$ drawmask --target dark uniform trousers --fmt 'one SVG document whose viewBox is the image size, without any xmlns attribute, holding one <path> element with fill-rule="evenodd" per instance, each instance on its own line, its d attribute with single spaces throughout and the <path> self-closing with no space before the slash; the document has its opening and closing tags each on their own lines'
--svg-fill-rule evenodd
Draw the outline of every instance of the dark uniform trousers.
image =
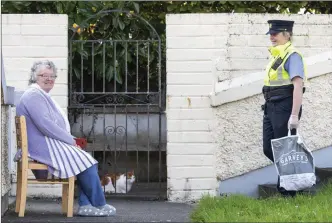
<svg viewBox="0 0 332 223">
<path fill-rule="evenodd" d="M 273 155 L 271 145 L 271 139 L 274 139 L 284 137 L 288 135 L 288 122 L 292 111 L 293 97 L 289 97 L 279 100 L 278 99 L 274 100 L 267 100 L 264 106 L 263 129 L 263 147 L 264 153 L 273 163 Z M 292 135 L 296 134 L 296 130 L 294 128 L 291 132 Z M 302 108 L 301 106 L 299 117 L 300 119 L 302 111 Z"/>
<path fill-rule="evenodd" d="M 272 149 L 271 146 L 271 139 L 279 138 L 284 137 L 288 135 L 288 122 L 291 115 L 293 102 L 293 96 L 289 96 L 283 98 L 267 99 L 264 105 L 263 130 L 263 149 L 265 156 L 274 162 Z M 279 188 L 279 176 L 278 181 L 277 188 L 281 194 L 294 196 L 297 193 L 294 191 L 287 191 L 283 188 Z M 294 129 L 290 131 L 292 135 L 296 135 L 296 130 Z M 299 120 L 302 113 L 302 106 L 299 115 Z"/>
</svg>

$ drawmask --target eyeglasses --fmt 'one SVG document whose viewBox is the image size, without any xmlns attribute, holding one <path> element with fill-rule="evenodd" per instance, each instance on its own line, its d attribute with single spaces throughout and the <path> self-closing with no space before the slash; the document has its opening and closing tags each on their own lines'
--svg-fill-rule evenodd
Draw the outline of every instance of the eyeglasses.
<svg viewBox="0 0 332 223">
<path fill-rule="evenodd" d="M 52 75 L 48 76 L 50 75 L 40 74 L 42 75 L 36 75 L 45 79 L 49 78 L 47 79 L 54 79 L 54 81 L 57 77 L 57 75 Z"/>
</svg>

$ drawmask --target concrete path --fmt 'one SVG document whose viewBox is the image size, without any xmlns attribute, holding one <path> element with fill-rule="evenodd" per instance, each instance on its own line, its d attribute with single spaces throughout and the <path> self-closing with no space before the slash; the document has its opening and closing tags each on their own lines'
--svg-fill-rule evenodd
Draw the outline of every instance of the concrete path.
<svg viewBox="0 0 332 223">
<path fill-rule="evenodd" d="M 189 222 L 189 215 L 193 208 L 194 205 L 173 203 L 162 201 L 137 201 L 118 199 L 107 202 L 113 205 L 117 208 L 117 215 L 110 217 L 79 217 L 75 216 L 72 218 L 66 218 L 61 212 L 61 205 L 60 200 L 51 199 L 47 200 L 43 199 L 42 200 L 28 199 L 24 218 L 19 218 L 12 206 L 2 218 L 0 222 L 5 223 L 9 222 L 13 223 L 26 222 L 32 223 L 37 222 L 43 223 L 50 222 L 63 222 L 67 223 L 72 222 L 112 222 Z M 78 206 L 75 204 L 74 212 Z"/>
</svg>

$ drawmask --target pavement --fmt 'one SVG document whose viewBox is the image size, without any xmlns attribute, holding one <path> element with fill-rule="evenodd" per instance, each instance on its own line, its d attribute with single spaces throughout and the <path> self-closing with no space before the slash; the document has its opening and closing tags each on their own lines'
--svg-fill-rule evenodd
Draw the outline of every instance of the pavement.
<svg viewBox="0 0 332 223">
<path fill-rule="evenodd" d="M 14 205 L 11 205 L 10 209 L 2 216 L 1 223 L 17 223 L 26 222 L 33 223 L 37 222 L 39 223 L 43 222 L 44 223 L 48 222 L 52 223 L 59 222 L 69 223 L 80 222 L 97 222 L 95 223 L 104 222 L 190 222 L 189 215 L 194 206 L 190 204 L 174 203 L 163 201 L 151 201 L 133 200 L 117 199 L 107 200 L 109 205 L 110 204 L 117 208 L 117 215 L 109 217 L 83 217 L 75 216 L 75 213 L 78 207 L 75 201 L 74 213 L 74 217 L 68 218 L 63 214 L 61 212 L 61 199 L 30 199 L 28 198 L 26 206 L 25 216 L 23 218 L 19 218 L 17 213 L 14 212 Z"/>
</svg>

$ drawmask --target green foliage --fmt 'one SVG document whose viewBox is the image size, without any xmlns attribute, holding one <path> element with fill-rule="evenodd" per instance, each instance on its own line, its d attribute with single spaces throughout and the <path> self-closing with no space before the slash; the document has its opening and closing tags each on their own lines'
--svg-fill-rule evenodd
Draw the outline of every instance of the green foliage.
<svg viewBox="0 0 332 223">
<path fill-rule="evenodd" d="M 132 2 L 105 2 L 86 2 L 84 8 L 78 8 L 78 15 L 72 21 L 74 25 L 69 37 L 80 42 L 72 42 L 72 58 L 74 75 L 78 80 L 83 78 L 103 80 L 105 76 L 105 83 L 101 81 L 94 83 L 99 90 L 114 91 L 124 91 L 128 90 L 127 85 L 123 83 L 134 83 L 129 86 L 132 91 L 139 87 L 141 91 L 147 91 L 147 81 L 152 82 L 151 87 L 157 90 L 158 64 L 158 42 L 154 42 L 150 43 L 146 41 L 142 42 L 128 41 L 126 40 L 157 40 L 156 33 L 141 20 L 133 14 L 134 10 L 139 13 L 139 4 Z M 113 10 L 113 8 L 119 11 L 107 13 L 100 13 L 105 10 Z M 89 82 L 84 82 L 84 89 L 89 88 Z M 124 13 L 124 11 L 129 9 L 133 13 Z M 96 40 L 93 42 L 84 42 L 84 40 Z M 149 75 L 149 81 L 147 77 L 147 72 Z M 139 78 L 135 77 L 138 73 Z M 138 85 L 134 88 L 132 87 Z"/>
<path fill-rule="evenodd" d="M 139 40 L 156 39 L 155 35 L 145 22 L 137 17 L 118 12 L 100 14 L 104 10 L 126 10 L 134 12 L 147 21 L 154 27 L 161 40 L 161 74 L 164 81 L 166 70 L 166 35 L 165 14 L 170 13 L 228 13 L 232 12 L 243 13 L 297 13 L 301 8 L 305 8 L 307 13 L 332 13 L 332 2 L 321 2 L 317 1 L 309 2 L 293 2 L 287 1 L 283 2 L 269 1 L 264 2 L 256 1 L 177 1 L 153 1 L 147 2 L 119 1 L 115 2 L 109 1 L 102 2 L 94 1 L 24 1 L 20 2 L 10 1 L 1 1 L 2 13 L 53 13 L 68 14 L 69 22 L 69 39 L 77 29 L 79 33 L 75 34 L 73 39 L 82 41 L 87 40 Z M 73 82 L 80 83 L 81 77 L 85 80 L 92 80 L 92 75 L 100 81 L 105 75 L 106 81 L 106 90 L 114 90 L 114 85 L 110 83 L 115 79 L 118 91 L 128 84 L 128 88 L 133 88 L 137 85 L 142 91 L 147 89 L 147 72 L 149 71 L 149 81 L 156 83 L 149 87 L 157 91 L 158 69 L 158 46 L 156 42 L 149 44 L 139 44 L 138 51 L 136 43 L 110 42 L 105 44 L 91 43 L 83 43 L 78 42 L 72 44 Z M 84 88 L 91 88 L 84 81 Z M 95 59 L 92 66 L 92 55 Z M 137 72 L 139 77 L 137 82 L 136 77 Z M 104 59 L 106 63 L 104 68 L 103 64 Z M 80 84 L 75 87 L 80 89 Z M 91 51 L 94 44 L 94 52 Z M 148 58 L 148 49 L 150 54 Z M 103 53 L 105 49 L 105 58 Z M 77 23 L 78 27 L 74 28 Z"/>
<path fill-rule="evenodd" d="M 332 194 L 332 183 L 323 186 L 323 187 L 315 196 L 309 195 L 298 195 L 294 198 L 282 198 L 280 195 L 266 199 L 256 199 L 239 195 L 234 195 L 227 197 L 212 197 L 206 196 L 200 200 L 198 205 L 192 212 L 190 217 L 192 222 L 328 222 L 332 217 L 332 213 L 330 209 L 330 205 L 332 201 L 331 192 Z"/>
</svg>

